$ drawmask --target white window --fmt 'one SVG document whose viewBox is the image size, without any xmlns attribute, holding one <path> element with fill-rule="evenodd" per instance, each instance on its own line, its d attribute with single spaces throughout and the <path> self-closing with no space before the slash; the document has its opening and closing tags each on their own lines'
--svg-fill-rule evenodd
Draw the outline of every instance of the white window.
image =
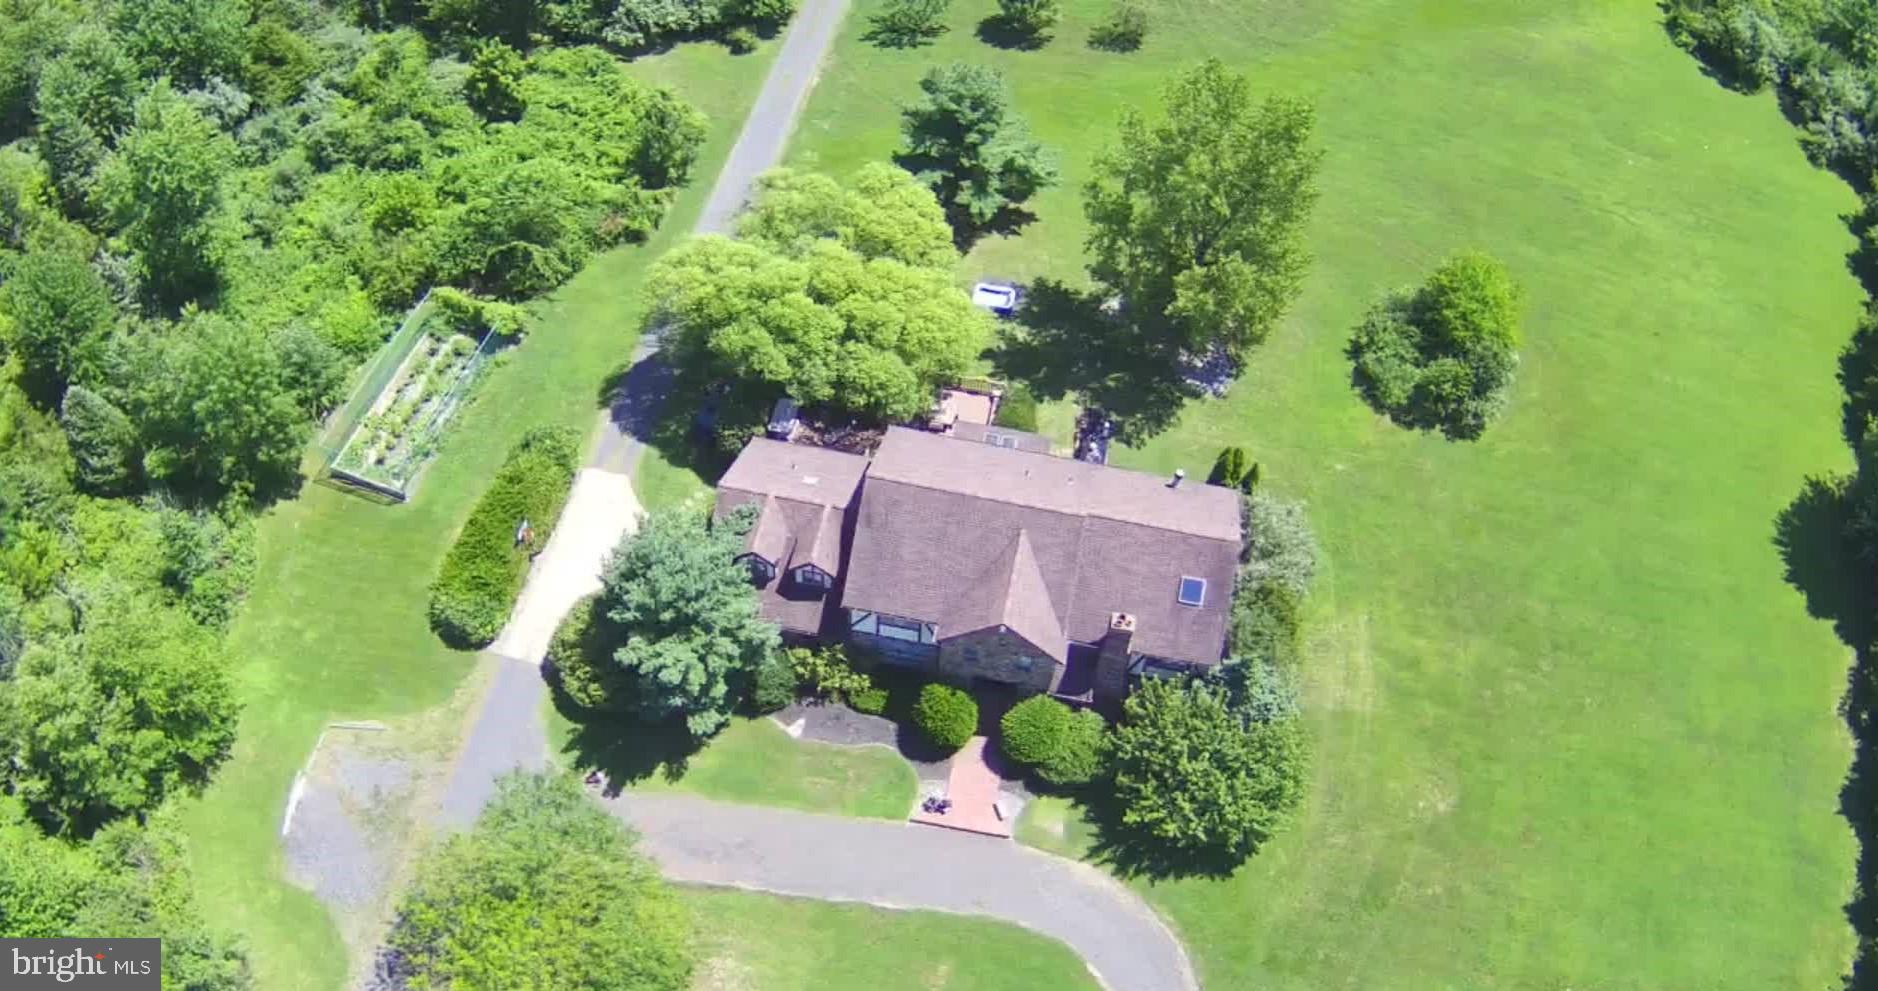
<svg viewBox="0 0 1878 991">
<path fill-rule="evenodd" d="M 881 616 L 878 621 L 878 635 L 917 643 L 921 641 L 922 626 L 917 623 Z"/>
<path fill-rule="evenodd" d="M 796 581 L 805 586 L 827 589 L 831 587 L 832 579 L 827 573 L 816 567 L 804 565 L 796 570 Z"/>
<path fill-rule="evenodd" d="M 1184 605 L 1197 607 L 1203 605 L 1206 591 L 1206 583 L 1204 579 L 1187 576 L 1183 576 L 1179 583 L 1177 597 L 1179 602 Z"/>
</svg>

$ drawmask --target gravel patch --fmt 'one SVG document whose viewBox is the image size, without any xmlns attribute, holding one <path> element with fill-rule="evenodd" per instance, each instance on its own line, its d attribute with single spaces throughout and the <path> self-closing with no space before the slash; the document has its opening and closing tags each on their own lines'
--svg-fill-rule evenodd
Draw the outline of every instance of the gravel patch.
<svg viewBox="0 0 1878 991">
<path fill-rule="evenodd" d="M 387 838 L 404 829 L 400 807 L 411 798 L 417 773 L 407 761 L 348 752 L 344 746 L 330 746 L 315 758 L 283 842 L 288 878 L 337 911 L 348 912 L 375 907 L 384 896 L 386 883 L 394 872 L 400 844 Z"/>
</svg>

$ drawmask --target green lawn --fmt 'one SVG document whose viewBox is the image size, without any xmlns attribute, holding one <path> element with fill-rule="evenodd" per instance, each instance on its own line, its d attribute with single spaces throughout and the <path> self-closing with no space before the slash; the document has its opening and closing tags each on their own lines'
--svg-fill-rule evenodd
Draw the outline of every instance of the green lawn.
<svg viewBox="0 0 1878 991">
<path fill-rule="evenodd" d="M 1853 942 L 1840 908 L 1850 894 L 1855 844 L 1835 809 L 1850 750 L 1836 713 L 1847 653 L 1784 583 L 1770 524 L 1807 473 L 1840 467 L 1833 357 L 1851 331 L 1860 298 L 1840 259 L 1852 241 L 1834 218 L 1855 205 L 1838 181 L 1807 167 L 1771 98 L 1730 95 L 1665 39 L 1654 5 L 1630 0 L 1240 0 L 1159 0 L 1146 48 L 1133 56 L 1090 52 L 1081 42 L 1107 0 L 1070 0 L 1055 42 L 1038 53 L 994 50 L 972 36 L 992 0 L 958 0 L 948 36 L 925 50 L 877 51 L 858 40 L 876 0 L 860 0 L 790 157 L 841 174 L 895 150 L 898 112 L 927 66 L 960 58 L 1002 66 L 1038 136 L 1061 153 L 1064 183 L 1034 203 L 1041 219 L 1020 237 L 981 243 L 960 276 L 1078 276 L 1082 265 L 1079 189 L 1123 106 L 1152 106 L 1162 81 L 1204 55 L 1218 55 L 1265 86 L 1313 97 L 1327 154 L 1310 241 L 1317 257 L 1302 299 L 1226 400 L 1189 409 L 1178 428 L 1118 461 L 1150 470 L 1204 472 L 1221 445 L 1247 444 L 1275 490 L 1307 499 L 1327 557 L 1314 602 L 1307 693 L 1316 759 L 1311 794 L 1296 826 L 1231 879 L 1142 884 L 1187 940 L 1209 988 L 1743 988 L 1836 986 Z M 1527 342 L 1510 415 L 1471 445 L 1406 432 L 1375 416 L 1351 393 L 1343 347 L 1354 321 L 1384 289 L 1418 280 L 1445 254 L 1469 246 L 1500 256 L 1528 290 Z"/>
<path fill-rule="evenodd" d="M 650 733 L 627 720 L 605 720 L 584 725 L 571 722 L 551 706 L 548 715 L 551 737 L 566 764 L 582 771 L 597 767 L 631 788 L 653 791 L 681 791 L 724 801 L 785 807 L 818 813 L 901 820 L 910 813 L 916 796 L 917 779 L 910 765 L 893 750 L 876 746 L 848 747 L 792 739 L 770 718 L 738 718 L 697 751 L 663 733 Z"/>
<path fill-rule="evenodd" d="M 1071 949 L 1047 937 L 989 920 L 927 912 L 903 912 L 736 892 L 691 889 L 683 893 L 707 935 L 694 991 L 966 991 L 1094 991 L 1098 986 Z"/>
<path fill-rule="evenodd" d="M 714 44 L 686 45 L 635 65 L 645 77 L 669 83 L 711 116 L 711 137 L 695 169 L 696 178 L 650 243 L 605 254 L 538 308 L 535 331 L 484 384 L 475 405 L 462 416 L 410 504 L 386 508 L 315 485 L 270 512 L 259 527 L 260 568 L 254 594 L 230 633 L 245 709 L 234 757 L 185 816 L 202 903 L 211 922 L 246 936 L 261 988 L 331 990 L 345 983 L 346 953 L 326 912 L 311 896 L 281 881 L 278 829 L 291 781 L 323 724 L 335 718 L 383 718 L 440 705 L 471 669 L 470 657 L 446 650 L 430 632 L 425 619 L 426 588 L 452 536 L 515 437 L 537 423 L 563 423 L 585 428 L 594 422 L 602 382 L 630 353 L 639 329 L 638 286 L 648 261 L 688 231 L 776 48 L 772 42 L 753 55 L 734 58 Z"/>
</svg>

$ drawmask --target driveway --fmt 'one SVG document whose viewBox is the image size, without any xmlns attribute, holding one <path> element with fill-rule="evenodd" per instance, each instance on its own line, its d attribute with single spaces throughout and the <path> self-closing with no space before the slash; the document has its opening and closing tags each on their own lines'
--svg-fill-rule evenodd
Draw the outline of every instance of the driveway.
<svg viewBox="0 0 1878 991">
<path fill-rule="evenodd" d="M 489 650 L 495 654 L 539 664 L 559 623 L 577 601 L 601 588 L 601 571 L 607 554 L 635 529 L 641 509 L 628 476 L 595 468 L 584 468 L 578 473 L 565 507 L 546 546 L 536 558 L 509 621 Z"/>
<path fill-rule="evenodd" d="M 1001 840 L 909 824 L 835 817 L 718 802 L 678 794 L 642 794 L 628 791 L 599 801 L 640 834 L 640 846 L 669 878 L 685 883 L 742 888 L 825 900 L 857 902 L 898 909 L 925 909 L 993 917 L 1017 924 L 1063 941 L 1080 955 L 1105 986 L 1113 991 L 1196 991 L 1198 986 L 1182 945 L 1138 896 L 1096 869 Z"/>
</svg>

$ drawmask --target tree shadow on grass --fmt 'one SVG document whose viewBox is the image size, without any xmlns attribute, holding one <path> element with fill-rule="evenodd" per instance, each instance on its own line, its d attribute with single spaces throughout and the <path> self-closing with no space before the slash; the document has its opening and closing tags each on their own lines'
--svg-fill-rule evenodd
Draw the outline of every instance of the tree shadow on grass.
<svg viewBox="0 0 1878 991">
<path fill-rule="evenodd" d="M 1051 39 L 1048 31 L 1033 31 L 1000 15 L 994 14 L 981 20 L 976 27 L 976 36 L 983 42 L 994 47 L 1007 50 L 1032 51 L 1041 49 Z"/>
<path fill-rule="evenodd" d="M 559 751 L 579 772 L 597 771 L 606 778 L 606 796 L 616 796 L 625 786 L 659 776 L 668 782 L 680 780 L 688 770 L 689 759 L 703 747 L 678 720 L 649 724 L 625 712 L 589 709 L 580 705 L 565 692 L 551 663 L 542 668 L 556 711 L 574 727 L 559 744 Z"/>
<path fill-rule="evenodd" d="M 1135 444 L 1172 426 L 1186 402 L 1199 397 L 1199 390 L 1185 379 L 1178 354 L 1163 353 L 1143 344 L 1143 336 L 1113 307 L 1107 306 L 1099 295 L 1043 278 L 1028 286 L 1022 306 L 990 354 L 998 375 L 1025 383 L 1039 399 L 1056 400 L 1074 394 L 1086 405 L 1102 408 L 1115 420 L 1118 440 Z"/>
<path fill-rule="evenodd" d="M 1122 821 L 1122 807 L 1106 783 L 1098 782 L 1078 788 L 1058 791 L 1073 797 L 1095 833 L 1086 858 L 1124 879 L 1159 881 L 1186 879 L 1222 880 L 1230 877 L 1252 856 L 1223 852 L 1196 852 L 1174 848 L 1152 837 L 1142 835 Z"/>
<path fill-rule="evenodd" d="M 1874 704 L 1878 702 L 1870 646 L 1874 630 L 1873 589 L 1868 566 L 1857 558 L 1850 528 L 1852 520 L 1852 483 L 1840 477 L 1809 477 L 1797 495 L 1775 518 L 1773 541 L 1783 560 L 1785 580 L 1801 594 L 1809 615 L 1832 623 L 1836 634 L 1854 650 L 1840 711 L 1854 739 L 1854 756 L 1839 794 L 1839 812 L 1853 831 L 1859 848 L 1853 893 L 1843 910 L 1858 939 L 1859 949 L 1841 985 L 1850 991 L 1878 991 L 1878 838 L 1878 762 L 1874 762 Z"/>
</svg>

